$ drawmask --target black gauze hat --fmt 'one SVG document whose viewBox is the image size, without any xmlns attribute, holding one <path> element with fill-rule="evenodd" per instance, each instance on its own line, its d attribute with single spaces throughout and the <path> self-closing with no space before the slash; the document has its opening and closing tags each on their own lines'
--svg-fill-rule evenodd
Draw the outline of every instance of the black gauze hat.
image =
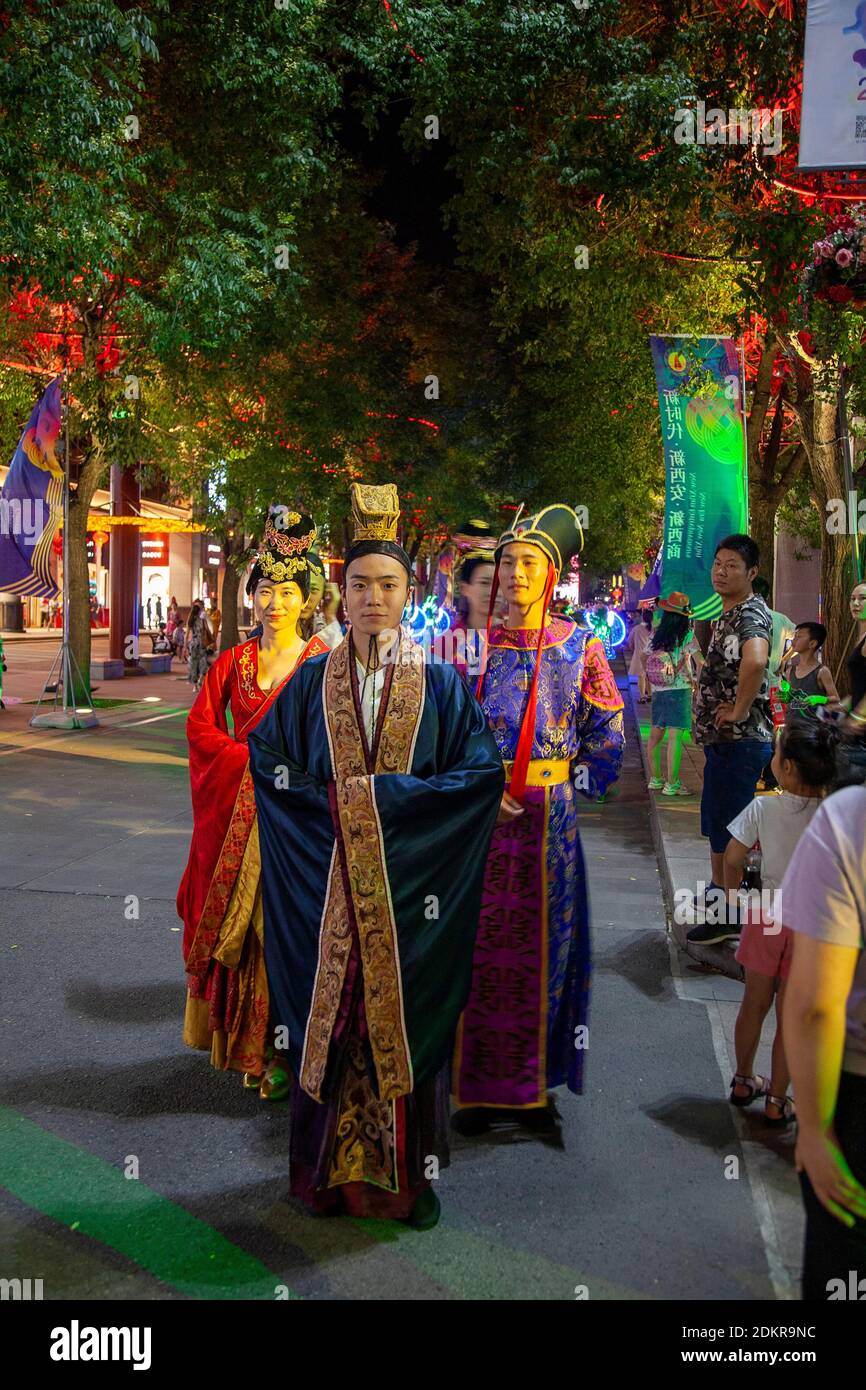
<svg viewBox="0 0 866 1390">
<path fill-rule="evenodd" d="M 571 560 L 582 549 L 584 540 L 582 528 L 576 512 L 571 507 L 561 504 L 545 507 L 533 516 L 520 519 L 520 512 L 512 528 L 500 537 L 495 554 L 498 563 L 505 545 L 516 542 L 531 544 L 541 549 L 551 562 L 559 579 Z"/>
</svg>

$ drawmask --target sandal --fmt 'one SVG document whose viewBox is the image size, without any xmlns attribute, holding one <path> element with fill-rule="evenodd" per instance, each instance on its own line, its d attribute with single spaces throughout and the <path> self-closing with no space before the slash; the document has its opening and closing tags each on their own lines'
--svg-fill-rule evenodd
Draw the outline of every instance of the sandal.
<svg viewBox="0 0 866 1390">
<path fill-rule="evenodd" d="M 749 1106 L 756 1098 L 768 1096 L 770 1083 L 768 1079 L 759 1075 L 747 1076 L 735 1074 L 730 1084 L 730 1102 L 733 1106 L 741 1108 Z M 747 1086 L 750 1093 L 746 1096 L 738 1096 L 733 1092 L 736 1085 Z"/>
<path fill-rule="evenodd" d="M 796 1115 L 794 1104 L 791 1098 L 787 1096 L 783 1097 L 773 1095 L 767 1091 L 765 1105 L 771 1103 L 777 1107 L 781 1112 L 780 1116 L 774 1117 L 767 1115 L 765 1110 L 765 1122 L 767 1126 L 776 1129 L 784 1129 L 795 1119 Z"/>
</svg>

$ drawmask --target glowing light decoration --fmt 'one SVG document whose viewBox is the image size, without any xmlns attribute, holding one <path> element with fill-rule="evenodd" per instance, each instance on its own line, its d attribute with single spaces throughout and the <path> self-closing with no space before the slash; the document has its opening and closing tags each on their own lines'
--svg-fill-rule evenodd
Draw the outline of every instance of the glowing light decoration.
<svg viewBox="0 0 866 1390">
<path fill-rule="evenodd" d="M 421 606 L 407 603 L 402 616 L 401 622 L 415 641 L 421 642 L 430 637 L 441 637 L 451 626 L 450 616 L 444 607 L 439 606 L 434 596 L 429 596 Z"/>
<path fill-rule="evenodd" d="M 627 633 L 626 625 L 621 615 L 609 609 L 605 613 L 595 609 L 586 608 L 583 613 L 584 623 L 602 642 L 605 648 L 606 655 L 610 658 L 625 640 Z"/>
</svg>

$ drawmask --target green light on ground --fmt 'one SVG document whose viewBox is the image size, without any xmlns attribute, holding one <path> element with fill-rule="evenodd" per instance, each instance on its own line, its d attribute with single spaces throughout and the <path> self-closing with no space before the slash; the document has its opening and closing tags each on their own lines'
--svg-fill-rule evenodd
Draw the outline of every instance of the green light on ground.
<svg viewBox="0 0 866 1390">
<path fill-rule="evenodd" d="M 8 1108 L 0 1106 L 0 1184 L 21 1201 L 73 1231 L 99 1241 L 190 1298 L 274 1300 L 276 1287 L 284 1281 L 245 1251 L 179 1205 L 159 1195 L 138 1179 L 127 1179 L 121 1169 L 57 1137 Z"/>
</svg>

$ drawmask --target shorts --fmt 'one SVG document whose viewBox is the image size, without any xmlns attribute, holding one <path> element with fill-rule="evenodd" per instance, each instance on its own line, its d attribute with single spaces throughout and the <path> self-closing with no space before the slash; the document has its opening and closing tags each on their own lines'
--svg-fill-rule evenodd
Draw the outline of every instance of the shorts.
<svg viewBox="0 0 866 1390">
<path fill-rule="evenodd" d="M 651 688 L 651 724 L 656 727 L 690 730 L 692 720 L 692 694 L 691 687 L 684 688 Z"/>
<path fill-rule="evenodd" d="M 785 979 L 789 976 L 793 947 L 793 933 L 790 928 L 761 917 L 760 912 L 752 912 L 745 919 L 741 929 L 741 939 L 734 958 L 746 969 L 769 978 Z"/>
<path fill-rule="evenodd" d="M 731 837 L 727 827 L 754 799 L 757 783 L 763 768 L 772 756 L 773 742 L 754 739 L 743 739 L 704 745 L 705 763 L 701 804 L 701 834 L 709 839 L 712 853 L 723 853 Z"/>
</svg>

